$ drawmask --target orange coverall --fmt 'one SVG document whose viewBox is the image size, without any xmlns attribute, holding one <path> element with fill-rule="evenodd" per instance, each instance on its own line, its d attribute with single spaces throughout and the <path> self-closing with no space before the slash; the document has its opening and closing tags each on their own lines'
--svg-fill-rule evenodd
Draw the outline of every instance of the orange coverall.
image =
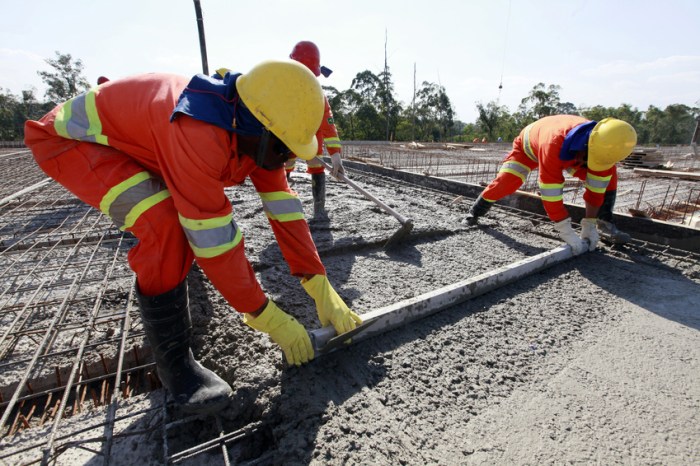
<svg viewBox="0 0 700 466">
<path fill-rule="evenodd" d="M 591 121 L 582 117 L 570 115 L 556 115 L 542 118 L 523 129 L 513 142 L 513 149 L 505 158 L 497 176 L 484 190 L 481 195 L 484 200 L 494 202 L 515 192 L 526 180 L 530 172 L 535 169 L 539 169 L 538 182 L 543 205 L 550 219 L 555 223 L 570 217 L 563 203 L 564 176 L 563 171 L 584 181 L 585 185 L 584 200 L 591 205 L 599 207 L 603 204 L 605 192 L 616 190 L 617 176 L 615 166 L 605 171 L 595 171 L 587 169 L 584 162 L 560 159 L 560 152 L 566 136 L 570 131 L 579 125 Z"/>
<path fill-rule="evenodd" d="M 185 115 L 179 115 L 171 124 L 170 117 L 181 93 L 189 82 L 188 78 L 166 74 L 148 74 L 108 82 L 57 107 L 38 121 L 28 121 L 25 126 L 25 142 L 44 171 L 83 201 L 105 213 L 123 230 L 131 232 L 140 241 L 128 253 L 129 265 L 136 274 L 139 290 L 145 295 L 155 296 L 173 289 L 185 279 L 194 259 L 232 307 L 241 313 L 253 312 L 263 305 L 266 298 L 245 255 L 243 235 L 232 217 L 232 206 L 224 191 L 225 187 L 242 184 L 248 176 L 259 194 L 272 229 L 293 275 L 325 274 L 297 196 L 288 188 L 283 167 L 270 171 L 257 167 L 253 159 L 238 152 L 236 134 Z"/>
<path fill-rule="evenodd" d="M 318 147 L 317 155 L 322 155 L 324 143 L 329 156 L 340 152 L 341 148 L 340 140 L 334 122 L 331 108 L 327 98 L 324 98 L 325 102 L 325 107 L 323 119 L 320 127 L 317 133 Z M 315 159 L 307 161 L 307 174 L 313 174 L 324 173 L 324 167 Z M 289 158 L 285 165 L 285 169 L 287 173 L 294 171 L 297 156 L 292 154 L 293 156 Z"/>
</svg>

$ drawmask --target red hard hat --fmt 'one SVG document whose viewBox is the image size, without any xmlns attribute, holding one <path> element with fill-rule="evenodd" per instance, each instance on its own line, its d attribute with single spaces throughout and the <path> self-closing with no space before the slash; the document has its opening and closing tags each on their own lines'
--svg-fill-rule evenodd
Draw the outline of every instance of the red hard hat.
<svg viewBox="0 0 700 466">
<path fill-rule="evenodd" d="M 99 85 L 109 81 L 109 79 L 107 77 L 101 76 L 97 78 L 97 84 Z"/>
<path fill-rule="evenodd" d="M 301 41 L 295 45 L 290 55 L 290 58 L 303 64 L 313 72 L 317 77 L 321 74 L 320 57 L 320 52 L 317 46 L 312 41 Z"/>
</svg>

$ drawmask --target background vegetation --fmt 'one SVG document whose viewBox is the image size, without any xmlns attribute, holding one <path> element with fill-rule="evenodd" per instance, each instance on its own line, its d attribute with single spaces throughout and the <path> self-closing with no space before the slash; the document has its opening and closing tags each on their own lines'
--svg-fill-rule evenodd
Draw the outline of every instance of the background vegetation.
<svg viewBox="0 0 700 466">
<path fill-rule="evenodd" d="M 480 140 L 497 141 L 499 137 L 506 142 L 511 141 L 524 126 L 544 116 L 563 113 L 580 115 L 596 121 L 609 116 L 625 120 L 637 129 L 639 144 L 659 144 L 664 145 L 689 144 L 700 110 L 700 100 L 694 108 L 681 104 L 670 105 L 663 109 L 653 106 L 643 111 L 626 104 L 615 107 L 596 106 L 580 108 L 569 102 L 562 102 L 560 98 L 560 85 L 537 83 L 514 112 L 494 101 L 475 103 L 478 114 L 476 121 L 467 123 L 455 120 L 455 113 L 444 86 L 425 81 L 416 90 L 411 103 L 405 104 L 396 99 L 391 73 L 387 65 L 378 75 L 368 70 L 357 73 L 349 89 L 341 90 L 324 85 L 342 140 L 440 141 L 453 142 Z M 28 119 L 38 119 L 56 105 L 88 89 L 91 85 L 82 74 L 83 61 L 57 51 L 55 58 L 45 60 L 53 70 L 37 72 L 48 87 L 43 100 L 39 100 L 34 89 L 22 91 L 19 97 L 0 87 L 0 141 L 23 140 L 23 124 Z"/>
</svg>

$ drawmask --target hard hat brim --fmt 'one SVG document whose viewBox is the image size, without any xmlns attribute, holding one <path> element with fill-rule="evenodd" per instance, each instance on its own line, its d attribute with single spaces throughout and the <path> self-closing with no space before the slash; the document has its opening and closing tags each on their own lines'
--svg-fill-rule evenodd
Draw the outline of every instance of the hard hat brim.
<svg viewBox="0 0 700 466">
<path fill-rule="evenodd" d="M 312 137 L 312 141 L 308 144 L 303 145 L 299 144 L 288 143 L 282 138 L 278 135 L 275 135 L 281 140 L 282 140 L 293 153 L 304 160 L 310 160 L 314 158 L 317 154 L 318 150 L 318 143 L 317 139 L 315 135 Z"/>
</svg>

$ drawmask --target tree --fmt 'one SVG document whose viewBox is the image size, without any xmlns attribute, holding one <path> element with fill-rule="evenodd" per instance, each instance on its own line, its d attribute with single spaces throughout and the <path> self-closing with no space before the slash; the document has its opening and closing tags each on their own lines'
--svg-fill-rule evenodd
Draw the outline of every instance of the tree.
<svg viewBox="0 0 700 466">
<path fill-rule="evenodd" d="M 17 97 L 8 91 L 0 88 L 0 140 L 15 140 L 19 138 L 19 135 L 16 130 L 14 116 L 19 103 Z"/>
<path fill-rule="evenodd" d="M 541 82 L 534 86 L 527 97 L 523 98 L 519 107 L 519 111 L 524 119 L 528 119 L 534 121 L 541 118 L 559 113 L 560 105 L 560 99 L 559 92 L 561 87 L 557 85 L 550 85 L 545 88 L 545 84 Z"/>
<path fill-rule="evenodd" d="M 45 96 L 54 105 L 68 100 L 89 89 L 90 86 L 86 78 L 82 76 L 83 64 L 80 59 L 74 61 L 70 54 L 62 54 L 56 50 L 56 58 L 44 60 L 55 70 L 53 72 L 41 71 L 37 72 L 44 82 L 48 87 Z"/>
<path fill-rule="evenodd" d="M 430 82 L 424 81 L 421 88 L 416 94 L 417 100 L 415 112 L 417 116 L 417 127 L 418 131 L 417 135 L 419 140 L 444 140 L 449 134 L 454 125 L 454 111 L 452 107 L 451 102 L 445 91 L 444 87 Z"/>
</svg>

